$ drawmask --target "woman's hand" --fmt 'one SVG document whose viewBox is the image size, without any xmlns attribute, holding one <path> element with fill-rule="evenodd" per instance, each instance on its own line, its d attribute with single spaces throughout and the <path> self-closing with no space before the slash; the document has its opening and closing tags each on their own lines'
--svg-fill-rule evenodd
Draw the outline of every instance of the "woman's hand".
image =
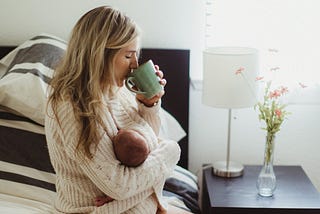
<svg viewBox="0 0 320 214">
<path fill-rule="evenodd" d="M 163 90 L 161 91 L 157 94 L 151 98 L 147 99 L 143 94 L 137 94 L 136 97 L 139 101 L 145 105 L 145 106 L 150 107 L 154 106 L 161 98 L 165 93 L 164 86 L 165 86 L 167 82 L 166 79 L 163 78 L 164 76 L 163 72 L 160 70 L 158 65 L 155 65 L 156 73 L 160 80 L 159 81 L 162 86 L 163 86 Z"/>
</svg>

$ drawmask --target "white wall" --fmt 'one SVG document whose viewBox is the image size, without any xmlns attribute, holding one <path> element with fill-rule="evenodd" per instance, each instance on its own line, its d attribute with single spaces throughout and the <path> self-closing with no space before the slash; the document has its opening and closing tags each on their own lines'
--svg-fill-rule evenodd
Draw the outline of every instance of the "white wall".
<svg viewBox="0 0 320 214">
<path fill-rule="evenodd" d="M 191 49 L 192 60 L 190 65 L 193 71 L 198 71 L 196 64 L 200 64 L 201 59 L 199 54 L 203 38 L 203 26 L 198 24 L 203 22 L 204 17 L 201 11 L 204 6 L 201 1 L 187 0 L 106 0 L 56 0 L 52 1 L 48 0 L 30 0 L 26 1 L 14 0 L 0 0 L 0 45 L 15 45 L 39 33 L 45 32 L 54 34 L 64 39 L 67 39 L 72 28 L 76 21 L 87 11 L 97 6 L 104 5 L 110 5 L 125 12 L 137 22 L 143 31 L 143 47 L 153 47 Z"/>
<path fill-rule="evenodd" d="M 89 0 L 57 0 L 53 1 L 47 0 L 30 0 L 26 1 L 12 0 L 1 0 L 0 5 L 0 45 L 16 45 L 41 32 L 52 33 L 67 40 L 71 28 L 81 15 L 93 7 L 100 5 L 111 5 L 124 11 L 138 23 L 144 31 L 144 35 L 142 43 L 144 47 L 172 48 L 191 49 L 190 69 L 192 79 L 200 79 L 202 75 L 202 50 L 204 46 L 204 0 L 111 0 L 107 1 Z M 318 153 L 320 149 L 320 134 L 319 130 L 320 118 L 320 105 L 293 105 L 288 107 L 292 114 L 283 126 L 281 131 L 277 137 L 275 164 L 293 164 L 302 165 L 316 187 L 320 190 L 320 157 Z M 226 152 L 227 122 L 227 111 L 222 109 L 214 109 L 201 104 L 201 88 L 195 80 L 196 87 L 190 87 L 190 141 L 189 168 L 194 172 L 198 171 L 202 163 L 208 163 L 218 160 L 224 160 Z M 257 112 L 250 108 L 233 111 L 231 145 L 231 158 L 244 164 L 262 164 L 265 133 L 259 128 L 263 125 L 258 122 Z"/>
</svg>

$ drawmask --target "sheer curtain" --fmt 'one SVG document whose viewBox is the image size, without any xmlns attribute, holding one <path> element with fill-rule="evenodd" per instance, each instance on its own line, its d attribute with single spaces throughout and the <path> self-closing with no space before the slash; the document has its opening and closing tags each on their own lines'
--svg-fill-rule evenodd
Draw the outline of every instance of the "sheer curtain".
<svg viewBox="0 0 320 214">
<path fill-rule="evenodd" d="M 320 76 L 320 0 L 206 0 L 206 46 L 238 46 L 253 47 L 259 49 L 260 65 L 260 75 L 277 83 L 286 85 L 290 88 L 294 90 L 300 87 L 309 89 L 316 88 L 319 92 Z"/>
</svg>

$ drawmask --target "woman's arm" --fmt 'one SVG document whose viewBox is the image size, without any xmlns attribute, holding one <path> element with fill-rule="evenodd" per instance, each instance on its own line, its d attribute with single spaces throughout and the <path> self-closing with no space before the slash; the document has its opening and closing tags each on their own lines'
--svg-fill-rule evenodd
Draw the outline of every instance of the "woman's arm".
<svg viewBox="0 0 320 214">
<path fill-rule="evenodd" d="M 133 106 L 138 110 L 136 112 L 132 111 L 130 116 L 134 119 L 132 120 L 139 121 L 139 117 L 142 117 L 149 125 L 153 130 L 157 137 L 159 134 L 161 123 L 160 113 L 161 105 L 161 99 L 153 106 L 152 107 L 148 107 L 135 98 L 135 97 L 130 91 L 125 88 L 121 90 L 121 95 L 119 95 L 123 98 L 122 100 L 124 103 L 124 105 L 128 105 Z"/>
<path fill-rule="evenodd" d="M 147 190 L 164 181 L 167 176 L 171 172 L 178 161 L 180 156 L 180 149 L 177 143 L 173 141 L 164 141 L 160 142 L 159 147 L 150 153 L 147 159 L 141 166 L 134 168 L 126 167 L 119 162 L 115 157 L 111 140 L 107 132 L 103 135 L 96 149 L 93 156 L 90 160 L 81 155 L 75 155 L 75 151 L 77 146 L 77 140 L 80 133 L 74 117 L 70 105 L 64 105 L 59 107 L 58 114 L 63 135 L 65 150 L 68 156 L 79 163 L 83 171 L 97 187 L 107 195 L 117 200 L 120 200 L 128 198 L 141 192 Z M 111 129 L 114 127 L 108 127 Z"/>
<path fill-rule="evenodd" d="M 155 105 L 151 107 L 147 107 L 143 104 L 138 101 L 137 100 L 138 105 L 138 109 L 139 115 L 151 126 L 157 137 L 159 134 L 161 123 L 160 112 L 161 104 L 161 100 L 159 100 Z"/>
<path fill-rule="evenodd" d="M 104 152 L 99 148 L 96 154 L 92 160 L 84 163 L 81 167 L 97 186 L 107 195 L 117 200 L 125 199 L 141 192 L 163 183 L 164 181 L 169 175 L 178 161 L 180 156 L 180 149 L 176 142 L 172 141 L 162 141 L 158 148 L 150 153 L 148 157 L 143 164 L 138 167 L 127 167 L 121 164 L 115 158 L 113 154 L 105 155 L 110 148 L 104 147 Z"/>
</svg>

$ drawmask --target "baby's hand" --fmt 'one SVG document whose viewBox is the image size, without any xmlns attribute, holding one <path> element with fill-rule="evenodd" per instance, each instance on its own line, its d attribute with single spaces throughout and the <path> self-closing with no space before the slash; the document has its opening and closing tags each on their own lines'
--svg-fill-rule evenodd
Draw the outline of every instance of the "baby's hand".
<svg viewBox="0 0 320 214">
<path fill-rule="evenodd" d="M 95 204 L 95 206 L 99 207 L 105 204 L 114 200 L 114 199 L 110 197 L 105 195 L 106 196 L 100 196 L 96 197 L 94 202 Z"/>
<path fill-rule="evenodd" d="M 165 211 L 158 209 L 156 213 L 157 214 L 167 214 L 167 211 Z"/>
</svg>

